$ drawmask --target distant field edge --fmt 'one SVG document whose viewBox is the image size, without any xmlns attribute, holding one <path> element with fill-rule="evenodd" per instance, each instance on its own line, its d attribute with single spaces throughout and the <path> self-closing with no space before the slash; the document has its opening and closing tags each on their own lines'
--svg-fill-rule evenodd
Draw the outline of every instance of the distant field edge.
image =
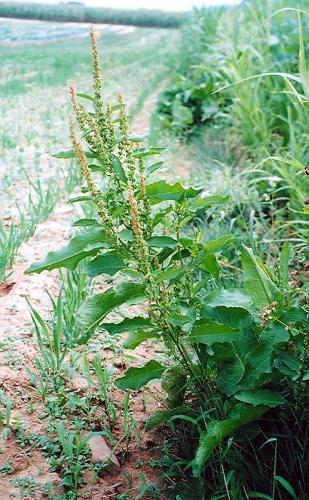
<svg viewBox="0 0 309 500">
<path fill-rule="evenodd" d="M 6 18 L 27 19 L 46 21 L 65 22 L 79 22 L 128 25 L 144 27 L 177 28 L 181 26 L 187 18 L 190 13 L 182 12 L 167 12 L 159 10 L 154 10 L 140 9 L 134 10 L 93 7 L 87 7 L 82 4 L 77 3 L 61 3 L 54 5 L 49 5 L 37 3 L 0 2 L 0 17 Z"/>
</svg>

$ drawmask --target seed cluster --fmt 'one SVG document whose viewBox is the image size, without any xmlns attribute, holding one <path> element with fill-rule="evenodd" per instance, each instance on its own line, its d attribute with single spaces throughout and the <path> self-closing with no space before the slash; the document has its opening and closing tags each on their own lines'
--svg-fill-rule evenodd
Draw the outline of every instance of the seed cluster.
<svg viewBox="0 0 309 500">
<path fill-rule="evenodd" d="M 103 101 L 103 87 L 96 32 L 92 29 L 90 34 L 93 60 L 93 97 L 88 96 L 94 105 L 94 113 L 89 112 L 86 107 L 78 102 L 78 96 L 73 84 L 69 85 L 72 107 L 77 124 L 97 164 L 94 169 L 102 175 L 97 179 L 93 171 L 93 165 L 89 166 L 87 156 L 84 151 L 82 142 L 78 139 L 73 119 L 70 120 L 70 126 L 71 138 L 74 150 L 89 192 L 93 199 L 104 227 L 110 234 L 114 240 L 118 238 L 119 228 L 128 229 L 133 233 L 134 242 L 130 251 L 140 263 L 142 268 L 147 272 L 147 264 L 148 249 L 145 239 L 150 236 L 151 228 L 150 206 L 146 194 L 143 160 L 134 158 L 134 142 L 130 138 L 129 118 L 123 96 L 118 95 L 118 104 L 113 108 L 110 104 Z M 114 111 L 118 111 L 118 118 L 114 119 Z M 122 246 L 127 245 L 121 241 Z"/>
</svg>

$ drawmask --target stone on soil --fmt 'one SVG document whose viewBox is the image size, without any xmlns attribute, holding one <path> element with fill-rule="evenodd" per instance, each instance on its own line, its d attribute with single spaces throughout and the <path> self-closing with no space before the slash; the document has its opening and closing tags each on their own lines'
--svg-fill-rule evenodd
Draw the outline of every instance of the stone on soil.
<svg viewBox="0 0 309 500">
<path fill-rule="evenodd" d="M 91 451 L 91 459 L 92 463 L 102 463 L 109 462 L 119 467 L 120 467 L 118 460 L 112 451 L 107 445 L 105 440 L 102 436 L 98 435 L 92 435 L 88 441 L 89 446 Z"/>
</svg>

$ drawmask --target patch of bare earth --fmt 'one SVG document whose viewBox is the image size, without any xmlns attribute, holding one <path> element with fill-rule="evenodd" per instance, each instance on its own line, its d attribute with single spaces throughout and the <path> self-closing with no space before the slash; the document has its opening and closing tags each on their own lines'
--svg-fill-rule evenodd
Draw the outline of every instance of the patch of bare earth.
<svg viewBox="0 0 309 500">
<path fill-rule="evenodd" d="M 34 498 L 39 499 L 48 498 L 42 487 L 49 483 L 53 485 L 53 492 L 51 498 L 63 493 L 59 473 L 51 471 L 48 460 L 33 446 L 23 448 L 17 443 L 14 428 L 18 422 L 23 422 L 26 434 L 36 433 L 46 435 L 47 431 L 46 420 L 38 418 L 43 408 L 43 403 L 33 386 L 29 377 L 29 370 L 37 373 L 34 360 L 38 352 L 33 332 L 26 297 L 44 318 L 50 310 L 50 300 L 45 290 L 55 297 L 59 289 L 59 272 L 55 271 L 28 275 L 23 273 L 35 260 L 42 260 L 48 252 L 64 246 L 71 235 L 71 225 L 74 212 L 72 205 L 63 204 L 57 208 L 49 220 L 40 224 L 32 238 L 21 246 L 9 283 L 0 283 L 0 389 L 13 403 L 11 418 L 11 432 L 6 436 L 0 437 L 0 499 L 21 498 L 21 488 L 16 483 L 24 478 L 31 479 L 41 486 L 34 487 Z M 155 449 L 162 440 L 162 434 L 153 432 L 146 434 L 143 429 L 145 420 L 160 404 L 154 399 L 143 395 L 139 391 L 133 394 L 132 410 L 140 435 L 140 440 L 133 436 L 125 442 L 122 429 L 123 422 L 121 417 L 113 429 L 113 437 L 118 440 L 119 444 L 114 451 L 120 465 L 104 469 L 96 481 L 89 474 L 78 498 L 93 499 L 114 499 L 120 493 L 130 491 L 129 498 L 134 498 L 138 494 L 142 473 L 148 483 L 158 482 L 158 472 L 149 465 L 149 461 L 157 457 Z M 135 132 L 144 133 L 147 127 L 155 96 L 149 96 L 134 127 Z M 146 344 L 133 351 L 138 363 L 143 364 L 155 355 L 159 347 Z M 71 383 L 72 390 L 84 396 L 89 389 L 82 379 L 77 376 Z M 120 376 L 127 367 L 125 359 L 113 360 Z M 114 398 L 116 407 L 120 409 L 124 394 L 115 390 Z M 113 353 L 106 351 L 103 359 L 113 359 Z M 160 392 L 154 384 L 152 387 L 160 401 Z M 6 464 L 11 464 L 11 471 L 5 472 Z M 98 406 L 97 413 L 103 415 L 103 409 Z M 23 498 L 30 498 L 25 489 Z M 98 427 L 96 431 L 103 430 Z"/>
</svg>

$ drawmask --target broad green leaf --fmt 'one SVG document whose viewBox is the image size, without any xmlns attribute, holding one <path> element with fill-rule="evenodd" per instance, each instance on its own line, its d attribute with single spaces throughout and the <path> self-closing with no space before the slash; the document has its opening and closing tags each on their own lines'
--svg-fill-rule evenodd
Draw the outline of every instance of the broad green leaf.
<svg viewBox="0 0 309 500">
<path fill-rule="evenodd" d="M 131 318 L 126 318 L 122 321 L 118 323 L 103 323 L 101 326 L 101 330 L 102 328 L 113 334 L 117 334 L 125 332 L 133 331 L 144 328 L 152 328 L 153 326 L 150 319 L 138 316 Z"/>
<path fill-rule="evenodd" d="M 45 270 L 51 271 L 50 270 L 63 267 L 73 270 L 82 259 L 97 254 L 99 250 L 107 246 L 108 246 L 108 237 L 105 231 L 101 230 L 94 230 L 80 234 L 72 239 L 68 245 L 59 250 L 49 252 L 44 260 L 33 264 L 24 272 L 29 273 L 35 272 L 39 273 Z"/>
<path fill-rule="evenodd" d="M 60 152 L 53 155 L 51 155 L 55 158 L 60 159 L 66 159 L 75 158 L 76 156 L 76 154 L 74 150 L 69 150 L 65 151 L 60 151 Z"/>
<path fill-rule="evenodd" d="M 118 103 L 116 104 L 111 107 L 111 111 L 113 112 L 117 110 L 121 109 L 125 107 L 125 104 L 123 103 Z"/>
<path fill-rule="evenodd" d="M 159 410 L 155 411 L 150 415 L 146 421 L 145 426 L 145 431 L 147 432 L 157 428 L 161 425 L 169 421 L 173 416 L 180 415 L 184 415 L 192 413 L 192 409 L 187 406 L 181 406 L 167 410 Z"/>
<path fill-rule="evenodd" d="M 150 247 L 169 248 L 175 248 L 178 244 L 176 240 L 170 237 L 166 236 L 153 236 L 153 237 L 147 240 L 147 245 Z"/>
<path fill-rule="evenodd" d="M 297 496 L 295 491 L 291 484 L 284 478 L 281 476 L 276 475 L 274 478 L 276 482 L 280 483 L 291 496 L 294 500 L 299 500 L 299 497 Z M 309 87 L 308 89 L 308 96 L 309 94 Z"/>
<path fill-rule="evenodd" d="M 194 460 L 190 463 L 195 477 L 200 477 L 205 462 L 211 455 L 214 449 L 221 443 L 223 439 L 233 434 L 236 430 L 253 421 L 257 420 L 267 411 L 267 407 L 249 407 L 245 405 L 239 405 L 236 412 L 228 419 L 220 421 L 216 420 L 212 421 L 207 424 L 207 430 L 201 433 L 200 438 L 199 445 Z"/>
<path fill-rule="evenodd" d="M 242 308 L 250 311 L 252 304 L 252 300 L 246 292 L 246 290 L 234 289 L 227 290 L 223 289 L 219 289 L 209 293 L 205 299 L 205 303 L 210 307 L 215 308 L 220 306 L 230 308 Z"/>
<path fill-rule="evenodd" d="M 229 396 L 235 393 L 238 389 L 237 384 L 243 376 L 245 371 L 245 367 L 242 361 L 235 351 L 233 359 L 227 360 L 219 367 L 218 371 L 217 384 L 220 390 Z"/>
<path fill-rule="evenodd" d="M 167 393 L 167 402 L 168 406 L 172 408 L 179 406 L 184 402 L 184 398 L 187 381 L 187 375 L 182 366 L 174 366 L 166 370 L 162 376 L 161 386 L 163 390 Z"/>
<path fill-rule="evenodd" d="M 129 137 L 129 141 L 133 143 L 141 143 L 145 141 L 146 138 L 147 140 L 147 135 L 142 135 L 144 136 L 133 136 Z"/>
<path fill-rule="evenodd" d="M 244 272 L 248 292 L 255 306 L 260 309 L 264 308 L 273 302 L 278 299 L 278 295 L 279 291 L 272 279 L 268 270 L 260 260 L 255 256 L 250 248 L 243 246 L 242 257 L 242 265 Z"/>
<path fill-rule="evenodd" d="M 85 195 L 81 195 L 76 197 L 75 197 L 68 200 L 67 203 L 70 204 L 76 203 L 79 202 L 94 202 L 93 198 L 90 196 Z"/>
<path fill-rule="evenodd" d="M 188 338 L 195 343 L 199 343 L 203 344 L 210 345 L 217 342 L 233 342 L 237 339 L 239 334 L 239 330 L 235 328 L 209 320 L 209 322 L 198 325 L 194 327 L 191 333 Z"/>
<path fill-rule="evenodd" d="M 85 93 L 78 93 L 76 94 L 79 98 L 80 97 L 87 100 L 93 101 L 95 100 L 94 97 L 91 96 Z"/>
<path fill-rule="evenodd" d="M 123 275 L 132 279 L 136 281 L 136 280 L 142 282 L 144 281 L 144 275 L 141 273 L 131 268 L 126 268 L 121 270 Z"/>
<path fill-rule="evenodd" d="M 161 154 L 164 152 L 165 148 L 155 147 L 151 147 L 147 148 L 140 148 L 136 149 L 133 153 L 133 156 L 138 159 L 148 156 L 152 156 Z"/>
<path fill-rule="evenodd" d="M 309 326 L 308 319 L 309 319 L 309 315 L 303 308 L 299 306 L 300 307 L 293 307 L 284 312 L 280 318 L 279 319 L 286 324 L 292 322 L 292 323 L 296 323 L 300 322 L 300 326 L 301 325 L 306 323 L 306 326 Z"/>
<path fill-rule="evenodd" d="M 289 352 L 285 350 L 278 349 L 276 353 L 277 354 L 280 361 L 280 365 L 278 368 L 281 372 L 281 366 L 283 365 L 288 368 L 292 376 L 296 375 L 299 371 L 300 365 L 301 364 L 300 359 L 294 354 L 296 353 Z"/>
<path fill-rule="evenodd" d="M 128 229 L 122 229 L 124 230 L 120 231 L 119 236 L 123 241 L 133 241 L 134 239 L 134 237 L 132 231 Z"/>
<path fill-rule="evenodd" d="M 307 370 L 302 379 L 304 381 L 305 381 L 309 380 L 309 370 Z"/>
<path fill-rule="evenodd" d="M 162 160 L 151 165 L 146 168 L 146 175 L 147 177 L 158 169 L 165 164 L 164 163 Z"/>
<path fill-rule="evenodd" d="M 114 155 L 112 157 L 113 166 L 115 171 L 118 178 L 118 179 L 127 184 L 127 178 L 126 174 L 118 157 Z"/>
<path fill-rule="evenodd" d="M 127 349 L 134 349 L 143 342 L 155 338 L 159 338 L 157 333 L 153 331 L 154 332 L 144 331 L 132 331 L 122 345 Z"/>
<path fill-rule="evenodd" d="M 230 198 L 230 196 L 219 196 L 215 195 L 213 196 L 208 196 L 204 198 L 198 200 L 194 200 L 190 205 L 190 209 L 194 211 L 198 211 L 216 205 L 221 205 L 226 203 Z"/>
<path fill-rule="evenodd" d="M 292 260 L 293 256 L 293 251 L 292 247 L 289 242 L 285 242 L 282 248 L 280 255 L 280 264 L 279 268 L 280 284 L 283 287 L 287 287 L 288 283 L 288 270 L 289 262 Z"/>
<path fill-rule="evenodd" d="M 92 278 L 102 274 L 114 275 L 120 270 L 126 267 L 125 262 L 113 251 L 97 256 L 94 260 L 90 261 L 85 268 L 86 273 Z"/>
<path fill-rule="evenodd" d="M 213 240 L 203 245 L 203 249 L 205 253 L 215 253 L 220 251 L 224 248 L 229 245 L 233 242 L 235 238 L 233 236 L 229 235 L 225 235 L 215 240 Z"/>
<path fill-rule="evenodd" d="M 146 385 L 149 381 L 160 378 L 166 367 L 162 366 L 158 361 L 152 360 L 147 363 L 147 364 L 140 368 L 136 368 L 132 367 L 128 369 L 124 376 L 115 380 L 116 386 L 120 389 L 127 390 L 125 389 L 138 390 L 143 386 Z"/>
<path fill-rule="evenodd" d="M 217 279 L 219 278 L 220 270 L 221 272 L 221 267 L 218 262 L 216 258 L 215 254 L 211 253 L 207 254 L 199 264 L 199 268 L 200 267 L 213 276 Z"/>
<path fill-rule="evenodd" d="M 170 207 L 167 207 L 158 211 L 153 218 L 152 222 L 152 226 L 153 228 L 161 222 L 170 211 L 171 213 L 172 207 L 168 206 Z"/>
<path fill-rule="evenodd" d="M 158 203 L 161 201 L 166 201 L 170 200 L 179 201 L 184 198 L 188 198 L 195 197 L 201 192 L 201 189 L 185 188 L 179 183 L 173 184 L 174 185 L 169 184 L 164 180 L 147 185 L 146 188 L 146 192 L 149 199 L 154 203 Z"/>
<path fill-rule="evenodd" d="M 182 129 L 193 123 L 194 119 L 193 111 L 189 108 L 191 107 L 184 106 L 180 100 L 180 99 L 175 98 L 177 99 L 173 99 L 172 103 L 172 107 L 173 125 L 178 128 Z"/>
<path fill-rule="evenodd" d="M 76 323 L 78 329 L 81 333 L 82 339 L 88 339 L 97 326 L 99 326 L 108 313 L 125 303 L 133 304 L 137 301 L 144 297 L 145 288 L 145 284 L 129 283 L 123 283 L 103 293 L 97 294 L 85 300 L 77 312 Z"/>
<path fill-rule="evenodd" d="M 51 156 L 55 157 L 53 158 L 62 159 L 66 159 L 75 158 L 76 156 L 76 154 L 74 150 L 68 150 L 66 151 L 62 151 Z M 85 152 L 86 157 L 89 158 L 96 158 L 99 156 L 95 153 L 89 152 Z"/>
<path fill-rule="evenodd" d="M 288 341 L 290 337 L 289 331 L 286 328 L 284 324 L 283 324 L 279 321 L 274 321 L 274 322 L 270 324 L 267 328 L 264 329 L 260 337 L 260 340 L 264 343 L 268 343 L 273 345 L 278 344 L 280 344 Z"/>
<path fill-rule="evenodd" d="M 179 269 L 171 268 L 164 271 L 162 271 L 155 275 L 155 280 L 158 284 L 166 280 L 167 281 L 174 280 L 172 281 L 178 280 L 186 273 L 186 269 Z"/>
<path fill-rule="evenodd" d="M 84 218 L 82 219 L 77 220 L 73 223 L 73 227 L 96 227 L 100 226 L 100 223 L 95 219 L 88 218 Z"/>
<path fill-rule="evenodd" d="M 270 343 L 259 343 L 257 347 L 248 354 L 246 359 L 245 368 L 245 373 L 243 378 L 241 381 L 241 385 L 245 388 L 251 388 L 255 387 L 261 376 L 263 374 L 272 372 L 272 363 L 274 350 L 274 346 Z"/>
<path fill-rule="evenodd" d="M 238 393 L 234 395 L 234 398 L 245 403 L 255 406 L 264 405 L 273 408 L 277 406 L 286 404 L 287 402 L 285 398 L 281 394 L 277 392 L 264 389 L 259 389 L 255 390 L 245 390 Z"/>
</svg>

